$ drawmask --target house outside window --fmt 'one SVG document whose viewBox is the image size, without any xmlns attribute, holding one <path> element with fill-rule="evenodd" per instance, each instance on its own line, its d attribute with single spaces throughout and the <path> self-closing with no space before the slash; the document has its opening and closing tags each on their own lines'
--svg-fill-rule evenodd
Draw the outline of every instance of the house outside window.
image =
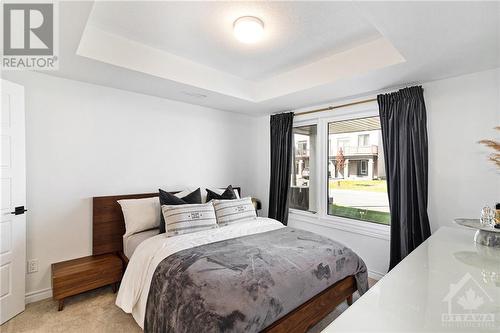
<svg viewBox="0 0 500 333">
<path fill-rule="evenodd" d="M 381 135 L 380 121 L 379 116 L 328 122 L 328 142 L 337 142 L 336 146 L 328 145 L 328 192 L 327 197 L 328 201 L 327 214 L 347 218 L 384 224 L 390 224 L 390 219 L 385 169 Z"/>
</svg>

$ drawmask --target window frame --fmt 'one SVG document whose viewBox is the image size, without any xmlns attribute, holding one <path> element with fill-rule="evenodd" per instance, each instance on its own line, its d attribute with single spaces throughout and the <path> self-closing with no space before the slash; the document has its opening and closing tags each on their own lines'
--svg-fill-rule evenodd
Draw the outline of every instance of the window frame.
<svg viewBox="0 0 500 333">
<path fill-rule="evenodd" d="M 316 174 L 318 178 L 316 189 L 316 194 L 318 205 L 317 212 L 312 212 L 293 209 L 289 208 L 290 219 L 323 227 L 331 228 L 357 234 L 361 234 L 381 239 L 390 240 L 390 226 L 386 225 L 369 222 L 361 222 L 358 220 L 336 216 L 328 215 L 328 156 L 329 152 L 328 123 L 338 121 L 360 118 L 379 116 L 378 106 L 376 102 L 368 103 L 345 107 L 334 110 L 295 116 L 293 126 L 294 127 L 316 124 L 317 128 L 316 149 L 318 153 L 316 164 Z"/>
</svg>

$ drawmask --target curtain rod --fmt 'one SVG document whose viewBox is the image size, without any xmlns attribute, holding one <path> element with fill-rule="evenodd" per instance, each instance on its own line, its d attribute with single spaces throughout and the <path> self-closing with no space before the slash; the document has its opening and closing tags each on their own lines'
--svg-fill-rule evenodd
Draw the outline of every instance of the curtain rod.
<svg viewBox="0 0 500 333">
<path fill-rule="evenodd" d="M 320 112 L 327 111 L 350 106 L 361 104 L 377 101 L 377 98 L 370 98 L 372 99 L 368 99 L 349 103 L 334 106 L 330 106 L 323 108 L 317 109 L 301 112 L 296 112 L 295 115 L 302 115 Z"/>
</svg>

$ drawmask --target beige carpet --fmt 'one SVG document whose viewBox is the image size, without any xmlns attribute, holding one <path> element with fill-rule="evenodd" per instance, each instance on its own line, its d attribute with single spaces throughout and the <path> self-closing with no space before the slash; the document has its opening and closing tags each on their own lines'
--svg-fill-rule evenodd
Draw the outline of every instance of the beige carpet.
<svg viewBox="0 0 500 333">
<path fill-rule="evenodd" d="M 0 328 L 0 332 L 5 333 L 38 332 L 118 332 L 122 333 L 129 332 L 143 332 L 135 322 L 131 315 L 125 313 L 114 304 L 116 295 L 117 294 L 113 294 L 110 287 L 105 287 L 96 290 L 72 297 L 68 298 L 65 303 L 65 307 L 63 311 L 57 311 L 57 302 L 50 299 L 28 304 L 25 311 L 4 324 Z M 343 312 L 349 306 L 344 302 L 338 306 L 335 310 L 309 331 L 315 333 L 319 332 L 323 329 Z M 377 281 L 369 279 L 370 287 Z M 354 299 L 359 298 L 356 292 Z"/>
</svg>

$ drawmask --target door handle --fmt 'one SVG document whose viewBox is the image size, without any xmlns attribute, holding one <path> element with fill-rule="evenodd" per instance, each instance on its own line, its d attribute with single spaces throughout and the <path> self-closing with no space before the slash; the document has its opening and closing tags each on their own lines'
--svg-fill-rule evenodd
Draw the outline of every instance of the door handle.
<svg viewBox="0 0 500 333">
<path fill-rule="evenodd" d="M 21 215 L 28 211 L 27 210 L 24 206 L 17 206 L 19 207 L 15 207 L 15 210 L 10 214 L 17 215 Z"/>
</svg>

